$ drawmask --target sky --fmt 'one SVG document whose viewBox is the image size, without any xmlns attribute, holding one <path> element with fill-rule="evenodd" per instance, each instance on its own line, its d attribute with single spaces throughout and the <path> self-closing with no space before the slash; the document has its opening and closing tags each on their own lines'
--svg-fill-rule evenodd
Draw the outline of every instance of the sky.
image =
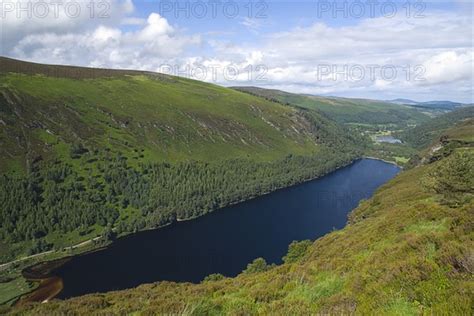
<svg viewBox="0 0 474 316">
<path fill-rule="evenodd" d="M 164 0 L 0 0 L 0 55 L 42 63 L 157 71 L 186 77 L 226 86 L 256 86 L 300 93 L 388 100 L 398 98 L 406 98 L 419 101 L 444 100 L 473 103 L 474 52 L 473 47 L 473 4 L 471 0 L 306 0 L 302 1 L 278 0 Z"/>
</svg>

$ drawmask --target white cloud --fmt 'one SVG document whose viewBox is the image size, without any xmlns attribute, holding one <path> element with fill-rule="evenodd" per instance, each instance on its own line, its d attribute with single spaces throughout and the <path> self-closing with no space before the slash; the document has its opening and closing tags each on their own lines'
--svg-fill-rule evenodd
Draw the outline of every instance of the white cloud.
<svg viewBox="0 0 474 316">
<path fill-rule="evenodd" d="M 85 13 L 72 22 L 63 17 L 56 19 L 50 17 L 43 20 L 35 19 L 31 20 L 26 24 L 25 19 L 9 18 L 3 27 L 4 33 L 10 34 L 23 25 L 32 28 L 30 23 L 38 25 L 34 31 L 30 30 L 16 34 L 16 39 L 11 38 L 1 40 L 5 55 L 38 62 L 69 64 L 97 67 L 132 68 L 147 70 L 156 70 L 163 61 L 181 55 L 187 46 L 200 44 L 201 40 L 199 36 L 187 36 L 183 35 L 172 27 L 165 18 L 156 13 L 151 13 L 146 20 L 126 16 L 133 12 L 133 3 L 128 0 L 112 0 L 112 2 L 119 2 L 118 8 L 111 12 L 110 19 L 97 21 L 91 20 Z M 137 30 L 123 31 L 120 27 L 123 23 L 138 26 Z"/>
<path fill-rule="evenodd" d="M 409 19 L 402 15 L 391 18 L 384 17 L 362 20 L 358 24 L 347 26 L 330 26 L 320 22 L 306 27 L 298 27 L 288 31 L 269 35 L 261 46 L 235 47 L 230 43 L 223 44 L 213 43 L 222 64 L 226 60 L 234 64 L 242 64 L 243 69 L 252 63 L 264 64 L 268 69 L 266 81 L 237 84 L 252 84 L 274 88 L 278 87 L 297 92 L 320 94 L 354 94 L 375 98 L 383 98 L 385 94 L 397 92 L 399 96 L 414 95 L 422 99 L 441 98 L 448 93 L 454 99 L 472 103 L 473 57 L 472 16 L 438 12 L 430 12 L 425 18 Z M 259 58 L 255 61 L 248 58 L 249 53 L 259 51 Z M 451 90 L 439 89 L 440 84 Z M 226 82 L 230 86 L 236 82 Z M 328 73 L 325 67 L 332 70 Z"/>
<path fill-rule="evenodd" d="M 125 17 L 127 18 L 123 18 L 120 23 L 122 25 L 145 25 L 147 22 L 147 20 L 145 19 L 133 17 Z"/>
<path fill-rule="evenodd" d="M 3 53 L 8 52 L 22 39 L 27 36 L 51 32 L 56 34 L 77 33 L 92 29 L 100 25 L 114 26 L 122 19 L 134 11 L 134 6 L 132 0 L 102 0 L 80 1 L 55 1 L 33 0 L 2 1 L 0 13 L 2 30 L 1 47 Z"/>
<path fill-rule="evenodd" d="M 458 53 L 455 51 L 448 51 L 436 55 L 427 60 L 423 65 L 426 70 L 426 74 L 424 76 L 426 79 L 426 84 L 441 84 L 450 82 L 454 82 L 462 80 L 471 81 L 473 80 L 473 70 L 474 54 L 472 50 L 469 52 Z"/>
<path fill-rule="evenodd" d="M 153 41 L 158 37 L 173 33 L 174 29 L 168 24 L 167 20 L 156 13 L 151 13 L 147 20 L 147 24 L 145 28 L 144 28 L 137 34 L 140 40 L 145 41 Z"/>
<path fill-rule="evenodd" d="M 258 33 L 259 30 L 262 26 L 262 19 L 252 18 L 248 17 L 244 17 L 240 23 L 240 24 L 244 26 L 250 31 L 254 33 Z"/>
</svg>

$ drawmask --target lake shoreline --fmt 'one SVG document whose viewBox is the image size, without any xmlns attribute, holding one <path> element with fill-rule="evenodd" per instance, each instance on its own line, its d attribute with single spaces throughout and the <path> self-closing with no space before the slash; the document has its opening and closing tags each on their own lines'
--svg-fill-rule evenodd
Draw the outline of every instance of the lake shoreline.
<svg viewBox="0 0 474 316">
<path fill-rule="evenodd" d="M 399 167 L 396 163 L 373 157 L 366 157 L 362 156 L 352 160 L 336 168 L 316 177 L 306 179 L 290 185 L 278 188 L 274 190 L 265 192 L 262 194 L 230 203 L 227 205 L 216 209 L 204 214 L 190 218 L 184 219 L 180 219 L 178 218 L 174 221 L 158 227 L 148 228 L 121 236 L 104 247 L 104 246 L 94 249 L 78 253 L 72 256 L 67 256 L 59 259 L 66 259 L 64 258 L 72 259 L 76 257 L 82 256 L 92 252 L 104 250 L 112 246 L 115 242 L 117 240 L 131 237 L 141 232 L 158 230 L 180 222 L 186 222 L 198 219 L 206 216 L 225 208 L 233 206 L 259 198 L 275 192 L 298 186 L 313 181 L 323 178 L 339 170 L 349 166 L 363 159 L 368 159 L 377 160 L 392 164 Z M 25 297 L 34 296 L 35 291 L 42 291 L 41 285 L 31 292 L 21 297 L 18 301 L 22 301 Z M 44 261 L 29 267 L 27 269 L 35 266 L 39 266 L 44 264 L 46 265 L 51 261 Z M 48 300 L 54 298 L 62 292 L 60 290 L 59 292 L 48 298 Z M 57 266 L 51 271 L 52 273 L 50 277 L 54 276 L 54 270 L 61 266 Z M 94 239 L 92 239 L 84 242 L 90 242 Z M 57 261 L 58 259 L 54 259 L 53 262 Z"/>
<path fill-rule="evenodd" d="M 72 259 L 72 256 L 65 257 L 49 261 L 39 263 L 26 268 L 21 271 L 22 276 L 29 282 L 38 283 L 37 287 L 28 293 L 22 296 L 15 302 L 14 306 L 19 306 L 33 302 L 46 302 L 58 295 L 62 291 L 64 286 L 62 278 L 53 274 L 54 270 L 62 265 Z"/>
<path fill-rule="evenodd" d="M 58 299 L 67 299 L 93 293 L 102 293 L 135 287 L 161 281 L 199 283 L 207 276 L 214 273 L 220 273 L 228 277 L 232 277 L 241 273 L 245 266 L 255 258 L 262 257 L 270 264 L 280 264 L 288 249 L 288 245 L 294 240 L 316 240 L 335 229 L 342 229 L 347 223 L 347 216 L 358 204 L 360 200 L 367 199 L 382 185 L 401 171 L 397 166 L 374 159 L 361 159 L 348 166 L 319 179 L 300 186 L 295 186 L 233 207 L 229 207 L 186 223 L 178 223 L 167 229 L 160 229 L 119 239 L 102 253 L 79 257 L 57 270 L 56 274 L 63 278 L 65 285 L 63 292 L 58 295 Z M 85 273 L 91 275 L 95 281 L 91 283 L 81 277 Z M 123 275 L 126 270 L 134 271 L 127 275 Z"/>
<path fill-rule="evenodd" d="M 363 159 L 369 159 L 376 160 L 391 164 L 396 166 L 400 168 L 400 169 L 404 169 L 404 167 L 393 161 L 391 161 L 380 158 L 369 156 L 364 156 Z"/>
<path fill-rule="evenodd" d="M 131 232 L 118 237 L 122 238 L 141 232 L 164 228 L 173 224 L 176 222 L 183 222 L 190 221 L 220 210 L 224 208 L 246 202 L 270 194 L 277 191 L 296 186 L 319 179 L 331 173 L 348 166 L 362 159 L 369 159 L 380 160 L 389 163 L 395 164 L 394 162 L 388 161 L 374 157 L 362 156 L 352 160 L 346 164 L 340 166 L 328 172 L 317 177 L 309 178 L 287 186 L 277 188 L 274 190 L 265 192 L 259 195 L 251 197 L 247 199 L 242 199 L 210 211 L 204 214 L 184 219 L 177 218 L 176 220 L 160 226 L 147 228 L 142 229 L 136 232 Z M 19 258 L 8 262 L 0 263 L 0 271 L 7 268 L 12 264 L 50 254 L 58 254 L 62 251 L 49 250 L 44 252 L 25 257 Z M 63 249 L 76 249 L 91 243 L 101 237 L 99 236 L 86 240 L 80 242 L 71 246 L 65 247 Z M 79 253 L 74 255 L 75 256 L 81 255 L 83 253 Z M 91 251 L 91 249 L 83 252 L 85 253 Z M 52 260 L 58 259 L 56 258 Z"/>
<path fill-rule="evenodd" d="M 306 179 L 290 185 L 282 187 L 277 188 L 271 191 L 267 191 L 263 193 L 256 196 L 251 197 L 247 199 L 242 199 L 235 202 L 230 203 L 226 205 L 210 211 L 204 214 L 196 216 L 190 218 L 182 219 L 177 218 L 175 222 L 185 222 L 194 220 L 218 211 L 225 208 L 237 205 L 241 203 L 248 202 L 278 191 L 283 190 L 305 184 L 306 183 L 320 179 L 328 175 L 341 169 L 349 166 L 362 159 L 370 159 L 384 161 L 381 159 L 370 157 L 361 157 L 350 161 L 349 163 L 345 164 L 317 177 Z M 162 228 L 161 226 L 157 228 L 152 228 L 147 230 L 152 230 Z M 163 226 L 163 227 L 174 224 L 172 223 Z M 393 162 L 383 161 L 388 163 L 392 163 Z"/>
</svg>

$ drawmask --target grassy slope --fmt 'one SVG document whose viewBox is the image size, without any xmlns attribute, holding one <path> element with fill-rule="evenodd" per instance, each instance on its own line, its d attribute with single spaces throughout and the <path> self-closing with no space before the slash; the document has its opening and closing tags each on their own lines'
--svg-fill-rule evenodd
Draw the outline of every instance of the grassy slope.
<svg viewBox="0 0 474 316">
<path fill-rule="evenodd" d="M 433 139 L 437 139 L 447 130 L 459 122 L 464 120 L 468 120 L 474 118 L 474 105 L 469 107 L 462 108 L 440 116 L 413 128 L 400 133 L 399 137 L 404 141 L 417 148 L 423 148 L 429 145 Z M 472 119 L 471 121 L 467 121 L 465 129 L 468 129 L 470 124 L 472 128 Z M 461 133 L 461 130 L 455 129 L 452 133 Z"/>
<path fill-rule="evenodd" d="M 455 128 L 451 128 L 445 131 L 444 133 L 448 138 L 448 139 L 467 142 L 474 142 L 474 116 L 473 118 L 467 119 L 462 120 Z"/>
<path fill-rule="evenodd" d="M 237 87 L 236 90 L 247 92 L 255 95 L 259 95 L 271 99 L 275 99 L 281 102 L 298 105 L 307 108 L 319 110 L 341 123 L 356 124 L 367 124 L 371 125 L 378 124 L 391 124 L 399 126 L 404 126 L 429 120 L 429 116 L 419 111 L 408 106 L 397 105 L 382 101 L 362 99 L 354 99 L 330 97 L 323 97 L 308 95 L 293 94 L 284 91 L 263 89 L 254 87 Z"/>
<path fill-rule="evenodd" d="M 317 147 L 308 129 L 308 122 L 298 114 L 298 110 L 231 90 L 198 82 L 175 78 L 156 78 L 144 75 L 82 80 L 10 73 L 0 75 L 0 140 L 2 144 L 0 171 L 25 170 L 27 164 L 39 156 L 46 158 L 59 157 L 66 160 L 70 146 L 77 141 L 96 148 L 109 147 L 131 157 L 134 149 L 143 149 L 147 158 L 154 161 L 174 161 L 190 159 L 207 161 L 250 156 L 256 160 L 271 160 L 280 158 L 290 153 L 303 155 L 315 152 Z"/>
<path fill-rule="evenodd" d="M 222 313 L 241 314 L 307 314 L 316 312 L 339 314 L 343 313 L 408 315 L 431 314 L 472 315 L 474 290 L 472 250 L 473 246 L 474 187 L 472 183 L 474 166 L 474 151 L 471 144 L 464 143 L 462 148 L 457 148 L 449 157 L 405 171 L 377 191 L 373 198 L 364 202 L 350 214 L 349 224 L 343 229 L 329 234 L 319 239 L 306 250 L 298 261 L 271 268 L 267 271 L 250 274 L 244 273 L 235 278 L 204 282 L 198 285 L 164 282 L 140 286 L 135 289 L 80 297 L 64 301 L 54 301 L 47 304 L 35 304 L 10 311 L 15 314 L 83 313 L 143 313 L 218 314 Z M 454 141 L 472 139 L 472 130 L 466 132 L 466 126 L 446 132 L 445 145 L 449 143 L 449 136 L 454 137 Z M 446 202 L 455 190 L 462 201 L 455 207 Z M 450 190 L 435 190 L 432 183 L 444 183 Z"/>
<path fill-rule="evenodd" d="M 353 99 L 334 97 L 323 97 L 289 93 L 284 91 L 265 89 L 253 87 L 236 87 L 235 89 L 239 91 L 243 91 L 253 95 L 257 95 L 286 104 L 291 104 L 310 109 L 316 109 L 322 112 L 331 118 L 347 126 L 352 130 L 354 134 L 361 134 L 369 137 L 373 139 L 377 136 L 384 135 L 391 135 L 393 132 L 403 130 L 415 125 L 421 124 L 430 120 L 430 116 L 434 115 L 436 111 L 424 111 L 430 113 L 423 113 L 424 110 L 411 107 L 377 100 L 359 99 Z M 416 154 L 417 150 L 405 144 L 396 144 L 380 143 L 373 141 L 370 145 L 366 147 L 365 155 L 395 162 L 403 167 L 411 157 Z"/>
</svg>

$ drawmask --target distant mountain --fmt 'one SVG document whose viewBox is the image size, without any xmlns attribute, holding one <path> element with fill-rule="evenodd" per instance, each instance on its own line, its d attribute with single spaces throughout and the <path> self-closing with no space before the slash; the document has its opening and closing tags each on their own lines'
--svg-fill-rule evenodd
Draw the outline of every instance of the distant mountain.
<svg viewBox="0 0 474 316">
<path fill-rule="evenodd" d="M 396 104 L 413 105 L 415 105 L 419 103 L 419 102 L 408 99 L 405 99 L 400 98 L 392 100 L 388 100 L 386 101 L 392 103 Z"/>
<path fill-rule="evenodd" d="M 407 99 L 396 99 L 392 100 L 388 100 L 387 102 L 395 104 L 405 105 L 409 105 L 415 107 L 431 109 L 448 110 L 453 110 L 460 107 L 466 106 L 466 104 L 458 103 L 459 102 L 445 101 L 434 101 L 418 102 L 413 100 Z"/>
<path fill-rule="evenodd" d="M 324 113 L 329 117 L 341 123 L 348 124 L 370 124 L 368 125 L 387 124 L 396 125 L 401 128 L 410 125 L 418 124 L 431 118 L 418 109 L 412 107 L 402 106 L 389 102 L 377 100 L 345 98 L 339 97 L 326 97 L 304 94 L 295 94 L 279 90 L 267 89 L 255 87 L 234 87 L 235 90 L 246 92 L 250 94 L 263 97 L 267 99 L 295 105 L 310 109 L 316 109 Z"/>
</svg>

